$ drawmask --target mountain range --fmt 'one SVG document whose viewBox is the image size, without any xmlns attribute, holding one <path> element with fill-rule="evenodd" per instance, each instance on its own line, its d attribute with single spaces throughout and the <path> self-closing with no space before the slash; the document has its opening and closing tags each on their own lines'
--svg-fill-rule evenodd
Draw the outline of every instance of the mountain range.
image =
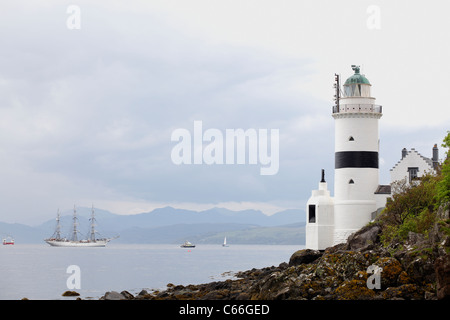
<svg viewBox="0 0 450 320">
<path fill-rule="evenodd" d="M 196 211 L 164 207 L 149 212 L 131 215 L 119 215 L 100 209 L 95 209 L 96 229 L 104 237 L 121 236 L 113 241 L 117 243 L 181 243 L 188 240 L 194 243 L 222 243 L 226 235 L 229 244 L 304 244 L 305 212 L 298 209 L 291 209 L 282 211 L 269 216 L 257 210 L 250 210 L 234 211 L 222 208 L 214 208 L 202 211 Z M 0 223 L 0 236 L 12 235 L 17 243 L 43 243 L 43 239 L 51 236 L 55 230 L 56 222 L 54 218 L 34 227 L 22 224 Z M 91 208 L 77 207 L 77 215 L 79 224 L 78 229 L 83 236 L 88 234 Z M 61 232 L 63 236 L 67 236 L 71 233 L 73 210 L 66 210 L 61 213 Z"/>
</svg>

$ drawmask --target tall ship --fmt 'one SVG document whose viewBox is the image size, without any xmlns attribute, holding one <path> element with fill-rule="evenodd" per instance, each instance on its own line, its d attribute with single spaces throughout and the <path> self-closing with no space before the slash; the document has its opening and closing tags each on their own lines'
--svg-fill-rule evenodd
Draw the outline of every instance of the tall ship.
<svg viewBox="0 0 450 320">
<path fill-rule="evenodd" d="M 99 233 L 95 229 L 95 221 L 94 208 L 93 206 L 90 219 L 90 227 L 89 236 L 85 239 L 79 239 L 78 236 L 79 233 L 78 228 L 78 219 L 76 213 L 76 209 L 74 205 L 73 218 L 73 223 L 71 235 L 70 239 L 61 236 L 60 213 L 58 209 L 56 221 L 56 227 L 55 231 L 51 237 L 43 240 L 49 244 L 49 245 L 59 247 L 105 247 L 107 243 L 118 237 L 110 238 L 99 238 L 95 235 Z"/>
</svg>

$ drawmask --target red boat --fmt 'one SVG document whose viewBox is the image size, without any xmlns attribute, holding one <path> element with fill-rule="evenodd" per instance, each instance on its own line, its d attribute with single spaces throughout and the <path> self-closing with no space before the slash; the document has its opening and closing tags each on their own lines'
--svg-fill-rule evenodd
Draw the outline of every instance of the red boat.
<svg viewBox="0 0 450 320">
<path fill-rule="evenodd" d="M 3 239 L 3 245 L 14 245 L 14 239 L 12 237 L 8 236 L 8 237 Z"/>
</svg>

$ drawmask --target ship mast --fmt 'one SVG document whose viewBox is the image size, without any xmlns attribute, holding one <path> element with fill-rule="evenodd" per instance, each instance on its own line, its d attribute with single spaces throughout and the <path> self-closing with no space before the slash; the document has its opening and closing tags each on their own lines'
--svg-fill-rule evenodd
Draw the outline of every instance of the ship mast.
<svg viewBox="0 0 450 320">
<path fill-rule="evenodd" d="M 58 241 L 59 240 L 61 239 L 61 233 L 60 229 L 61 231 L 60 220 L 60 213 L 59 208 L 58 208 L 56 220 L 56 224 L 55 237 Z"/>
<path fill-rule="evenodd" d="M 70 240 L 74 241 L 78 241 L 77 236 L 78 231 L 77 230 L 77 226 L 78 224 L 76 214 L 76 209 L 74 204 L 73 221 L 73 232 L 72 239 Z"/>
<path fill-rule="evenodd" d="M 96 234 L 95 227 L 95 222 L 94 211 L 94 207 L 92 204 L 92 208 L 90 222 L 91 222 L 90 235 L 89 240 L 91 241 L 95 241 L 95 232 Z"/>
</svg>

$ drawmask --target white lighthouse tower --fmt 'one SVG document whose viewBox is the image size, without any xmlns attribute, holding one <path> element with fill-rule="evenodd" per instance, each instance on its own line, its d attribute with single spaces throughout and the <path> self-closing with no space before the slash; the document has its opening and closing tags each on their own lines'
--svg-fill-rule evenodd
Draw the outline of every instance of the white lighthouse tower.
<svg viewBox="0 0 450 320">
<path fill-rule="evenodd" d="M 382 107 L 375 104 L 375 98 L 371 96 L 371 85 L 367 78 L 361 74 L 359 66 L 353 65 L 354 74 L 344 82 L 342 98 L 339 83 L 339 76 L 336 76 L 336 104 L 333 108 L 333 117 L 335 121 L 335 155 L 334 222 L 334 244 L 345 242 L 350 234 L 355 232 L 371 220 L 371 215 L 376 209 L 375 193 L 379 184 L 379 140 L 378 121 L 382 115 Z"/>
<path fill-rule="evenodd" d="M 375 98 L 371 96 L 371 84 L 364 75 L 360 74 L 359 66 L 351 65 L 355 73 L 344 82 L 342 93 L 340 87 L 340 77 L 336 74 L 336 104 L 333 108 L 332 115 L 335 120 L 335 162 L 334 197 L 330 196 L 324 177 L 324 171 L 318 189 L 313 191 L 306 205 L 307 220 L 306 227 L 306 248 L 318 250 L 324 250 L 328 247 L 345 242 L 350 234 L 354 233 L 370 221 L 377 208 L 384 203 L 387 197 L 379 192 L 379 142 L 378 121 L 382 115 L 382 107 L 375 104 Z"/>
</svg>

